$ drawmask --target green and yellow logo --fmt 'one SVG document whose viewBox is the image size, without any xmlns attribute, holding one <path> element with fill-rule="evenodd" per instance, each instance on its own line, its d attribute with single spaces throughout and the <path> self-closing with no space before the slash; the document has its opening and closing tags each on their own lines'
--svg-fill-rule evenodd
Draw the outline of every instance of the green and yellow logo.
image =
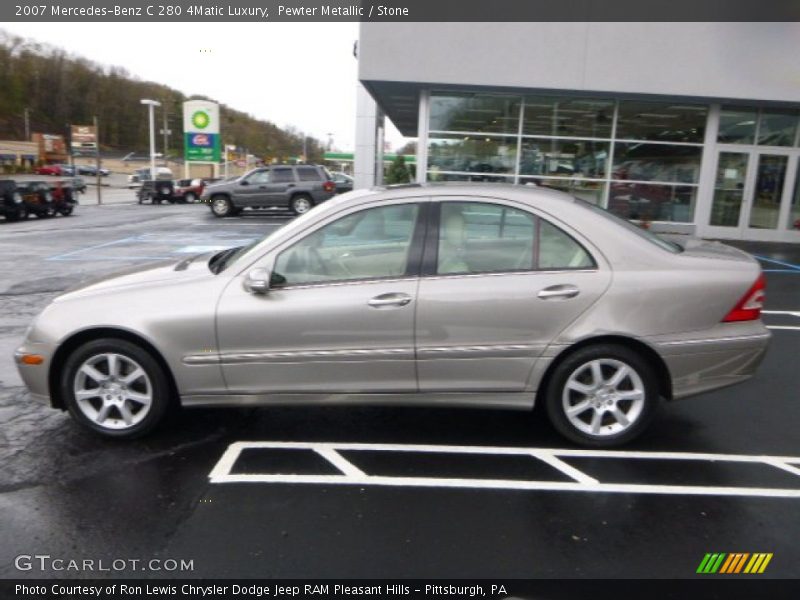
<svg viewBox="0 0 800 600">
<path fill-rule="evenodd" d="M 203 129 L 207 127 L 210 123 L 210 117 L 207 112 L 202 110 L 198 110 L 192 114 L 191 120 L 194 126 L 199 129 Z"/>
<path fill-rule="evenodd" d="M 774 553 L 707 553 L 704 557 L 697 569 L 696 573 L 701 574 L 759 574 L 764 573 Z"/>
</svg>

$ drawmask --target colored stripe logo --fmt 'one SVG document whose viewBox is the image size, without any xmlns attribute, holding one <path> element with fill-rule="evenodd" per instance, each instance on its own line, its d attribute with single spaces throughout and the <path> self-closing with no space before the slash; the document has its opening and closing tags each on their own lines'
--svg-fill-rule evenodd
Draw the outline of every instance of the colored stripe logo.
<svg viewBox="0 0 800 600">
<path fill-rule="evenodd" d="M 774 553 L 706 553 L 696 571 L 699 574 L 759 574 L 764 573 Z"/>
</svg>

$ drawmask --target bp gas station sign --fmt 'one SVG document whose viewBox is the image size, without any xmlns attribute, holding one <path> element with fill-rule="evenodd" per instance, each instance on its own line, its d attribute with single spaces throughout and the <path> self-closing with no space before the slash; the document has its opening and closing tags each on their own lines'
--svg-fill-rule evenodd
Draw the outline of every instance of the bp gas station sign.
<svg viewBox="0 0 800 600">
<path fill-rule="evenodd" d="M 221 160 L 221 146 L 219 116 L 219 104 L 207 101 L 196 100 L 185 102 L 183 106 L 184 138 L 185 160 L 192 162 L 217 163 Z"/>
</svg>

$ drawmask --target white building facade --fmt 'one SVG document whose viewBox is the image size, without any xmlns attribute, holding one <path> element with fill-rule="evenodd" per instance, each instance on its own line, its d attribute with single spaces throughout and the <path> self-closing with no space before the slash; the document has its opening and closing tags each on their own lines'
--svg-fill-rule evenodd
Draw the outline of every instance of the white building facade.
<svg viewBox="0 0 800 600">
<path fill-rule="evenodd" d="M 371 110 L 372 124 L 363 119 L 368 111 L 360 108 L 357 150 L 381 147 L 374 139 L 384 113 L 404 135 L 418 137 L 417 181 L 496 181 L 554 187 L 606 207 L 623 217 L 652 223 L 654 229 L 727 239 L 800 242 L 800 59 L 800 23 L 362 23 L 359 44 L 359 80 L 378 105 Z M 367 185 L 380 181 L 373 168 L 373 178 L 363 177 L 356 183 Z"/>
</svg>

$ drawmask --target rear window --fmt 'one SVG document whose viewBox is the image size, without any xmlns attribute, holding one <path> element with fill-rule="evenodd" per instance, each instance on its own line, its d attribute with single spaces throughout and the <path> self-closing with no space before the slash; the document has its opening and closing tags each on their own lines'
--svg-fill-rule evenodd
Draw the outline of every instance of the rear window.
<svg viewBox="0 0 800 600">
<path fill-rule="evenodd" d="M 297 167 L 297 173 L 299 181 L 321 181 L 321 177 L 316 167 L 312 167 L 308 166 L 302 167 Z"/>
<path fill-rule="evenodd" d="M 634 233 L 640 237 L 665 250 L 672 253 L 678 253 L 682 252 L 682 248 L 676 243 L 665 240 L 655 234 L 640 227 L 625 219 L 613 214 L 607 210 L 578 198 L 575 198 L 576 203 L 613 222 Z"/>
</svg>

